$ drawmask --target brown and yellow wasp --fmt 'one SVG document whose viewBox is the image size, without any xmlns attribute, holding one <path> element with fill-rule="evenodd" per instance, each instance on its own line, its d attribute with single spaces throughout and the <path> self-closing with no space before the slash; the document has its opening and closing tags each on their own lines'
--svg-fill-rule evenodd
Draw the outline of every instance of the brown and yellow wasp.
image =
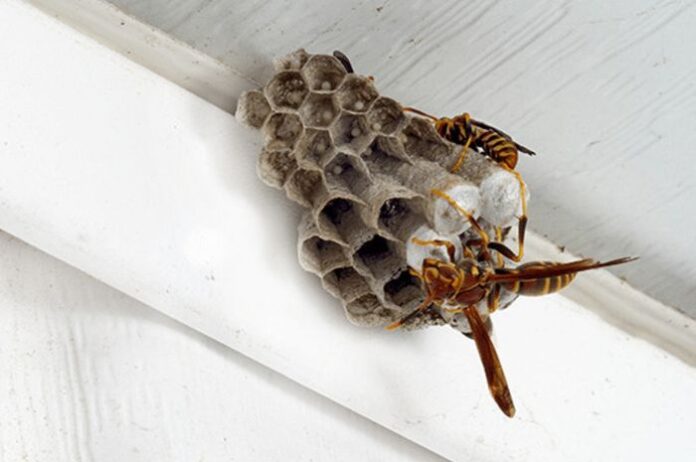
<svg viewBox="0 0 696 462">
<path fill-rule="evenodd" d="M 467 113 L 452 118 L 446 117 L 438 118 L 412 107 L 406 107 L 403 111 L 412 112 L 433 120 L 437 133 L 445 139 L 453 143 L 463 146 L 457 160 L 450 170 L 454 173 L 458 172 L 463 164 L 468 148 L 473 148 L 491 159 L 515 176 L 520 186 L 520 191 L 522 210 L 518 225 L 518 234 L 519 250 L 517 254 L 511 252 L 505 256 L 517 262 L 522 260 L 524 249 L 524 239 L 527 221 L 526 186 L 519 173 L 515 169 L 521 152 L 531 155 L 536 155 L 533 151 L 513 141 L 510 136 L 498 129 L 480 121 L 475 120 Z"/>
<path fill-rule="evenodd" d="M 390 330 L 396 329 L 418 314 L 433 306 L 451 314 L 463 314 L 468 322 L 483 365 L 490 392 L 500 409 L 510 418 L 515 414 L 515 408 L 500 361 L 477 307 L 480 302 L 485 301 L 488 313 L 494 312 L 498 306 L 501 290 L 527 296 L 538 296 L 556 292 L 567 286 L 579 272 L 626 263 L 636 259 L 630 257 L 601 262 L 590 259 L 583 259 L 567 263 L 547 262 L 530 262 L 514 268 L 507 268 L 497 265 L 491 256 L 491 250 L 498 251 L 507 247 L 499 242 L 490 242 L 488 235 L 471 213 L 463 209 L 447 194 L 438 190 L 433 190 L 433 194 L 445 200 L 468 219 L 472 228 L 478 233 L 480 238 L 473 244 L 464 249 L 465 258 L 455 261 L 455 244 L 445 240 L 425 241 L 414 238 L 413 243 L 426 246 L 444 246 L 447 250 L 449 261 L 430 258 L 424 259 L 420 271 L 411 268 L 412 273 L 420 279 L 426 294 L 424 300 L 413 312 L 386 327 Z"/>
</svg>

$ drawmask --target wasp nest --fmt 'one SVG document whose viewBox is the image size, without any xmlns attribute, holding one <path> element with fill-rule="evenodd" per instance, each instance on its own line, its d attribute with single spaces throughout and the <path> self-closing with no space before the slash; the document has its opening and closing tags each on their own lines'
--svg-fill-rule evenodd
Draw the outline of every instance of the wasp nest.
<svg viewBox="0 0 696 462">
<path fill-rule="evenodd" d="M 431 121 L 404 113 L 399 103 L 378 93 L 371 78 L 349 73 L 334 56 L 307 54 L 303 49 L 275 62 L 277 73 L 262 90 L 245 92 L 239 100 L 236 116 L 239 121 L 262 132 L 266 142 L 258 160 L 258 174 L 267 185 L 286 191 L 286 196 L 307 209 L 299 226 L 298 257 L 303 268 L 319 276 L 326 290 L 342 301 L 348 320 L 360 326 L 378 326 L 393 322 L 409 313 L 423 301 L 424 294 L 419 282 L 409 271 L 409 266 L 419 271 L 424 257 L 448 259 L 444 248 L 413 244 L 412 238 L 449 240 L 455 243 L 461 256 L 461 242 L 473 236 L 469 223 L 445 201 L 431 195 L 433 188 L 445 191 L 463 207 L 472 212 L 490 232 L 494 226 L 508 227 L 514 224 L 520 208 L 520 187 L 515 177 L 481 154 L 470 151 L 457 174 L 449 172 L 461 153 L 461 147 L 443 140 L 435 131 Z M 467 333 L 468 325 L 462 326 L 461 317 L 452 317 L 434 310 L 429 310 L 410 321 L 406 327 L 415 328 L 447 322 Z M 513 296 L 503 295 L 502 306 L 511 303 Z M 489 315 L 483 305 L 480 310 L 484 318 Z"/>
</svg>

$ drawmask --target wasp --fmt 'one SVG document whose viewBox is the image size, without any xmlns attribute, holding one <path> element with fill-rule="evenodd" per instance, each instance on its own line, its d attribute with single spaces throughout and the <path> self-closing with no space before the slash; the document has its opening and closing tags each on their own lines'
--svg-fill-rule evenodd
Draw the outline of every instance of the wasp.
<svg viewBox="0 0 696 462">
<path fill-rule="evenodd" d="M 451 170 L 452 174 L 458 172 L 463 164 L 468 148 L 470 147 L 490 158 L 503 168 L 515 176 L 520 186 L 522 212 L 518 222 L 518 237 L 519 249 L 517 254 L 511 253 L 506 256 L 517 263 L 522 260 L 524 249 L 524 239 L 527 221 L 526 186 L 519 173 L 515 169 L 519 159 L 519 152 L 534 156 L 535 152 L 515 142 L 509 135 L 498 129 L 483 122 L 475 120 L 467 113 L 450 118 L 446 117 L 438 118 L 412 107 L 405 107 L 404 111 L 414 113 L 433 120 L 437 133 L 443 138 L 453 143 L 464 146 Z"/>
<path fill-rule="evenodd" d="M 567 263 L 535 261 L 512 268 L 506 268 L 495 265 L 490 250 L 499 250 L 506 246 L 499 242 L 490 242 L 489 237 L 471 213 L 462 208 L 444 192 L 433 189 L 433 194 L 448 201 L 457 211 L 467 218 L 471 226 L 480 236 L 476 243 L 466 248 L 462 259 L 455 262 L 455 245 L 449 241 L 412 239 L 415 244 L 427 246 L 444 246 L 450 261 L 431 258 L 424 259 L 420 271 L 411 268 L 411 272 L 421 281 L 426 295 L 424 301 L 413 311 L 403 318 L 387 326 L 388 330 L 395 330 L 418 314 L 434 306 L 451 314 L 463 314 L 469 324 L 484 370 L 491 395 L 504 414 L 511 418 L 515 413 L 515 408 L 499 358 L 477 307 L 480 302 L 485 301 L 488 313 L 494 312 L 498 306 L 502 289 L 524 296 L 539 296 L 556 292 L 569 285 L 579 272 L 617 265 L 633 261 L 634 257 L 626 257 L 600 263 L 592 259 L 583 259 Z"/>
</svg>

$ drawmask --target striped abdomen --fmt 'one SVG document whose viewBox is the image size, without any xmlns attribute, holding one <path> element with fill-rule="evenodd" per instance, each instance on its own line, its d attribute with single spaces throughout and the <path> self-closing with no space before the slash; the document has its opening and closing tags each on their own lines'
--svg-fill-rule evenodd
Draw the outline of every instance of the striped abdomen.
<svg viewBox="0 0 696 462">
<path fill-rule="evenodd" d="M 491 130 L 477 130 L 475 145 L 481 148 L 483 152 L 497 163 L 501 163 L 514 170 L 518 160 L 518 150 L 515 144 L 498 133 Z"/>
<path fill-rule="evenodd" d="M 540 296 L 559 291 L 569 285 L 575 277 L 578 272 L 569 272 L 569 273 L 550 276 L 527 279 L 505 282 L 499 282 L 500 286 L 509 291 L 527 296 Z M 557 263 L 547 262 L 532 262 L 507 271 L 506 274 L 519 274 L 531 269 L 532 270 L 557 266 Z"/>
</svg>

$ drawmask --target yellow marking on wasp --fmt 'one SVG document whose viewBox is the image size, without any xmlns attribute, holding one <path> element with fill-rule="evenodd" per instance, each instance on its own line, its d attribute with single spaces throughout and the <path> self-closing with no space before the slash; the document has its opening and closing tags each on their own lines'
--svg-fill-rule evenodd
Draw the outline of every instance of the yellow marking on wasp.
<svg viewBox="0 0 696 462">
<path fill-rule="evenodd" d="M 427 268 L 424 274 L 424 279 L 428 282 L 438 279 L 439 275 L 439 272 L 434 268 Z"/>
<path fill-rule="evenodd" d="M 548 277 L 544 279 L 544 288 L 543 286 L 542 294 L 548 294 L 550 289 L 551 278 Z"/>
<path fill-rule="evenodd" d="M 496 237 L 496 241 L 502 243 L 502 230 L 500 226 L 496 226 L 495 229 Z M 502 267 L 504 266 L 504 262 L 502 254 L 498 252 L 497 257 L 498 267 Z"/>
<path fill-rule="evenodd" d="M 516 280 L 512 288 L 512 292 L 516 292 L 515 293 L 519 292 L 520 287 L 520 283 L 522 283 L 518 280 Z"/>
</svg>

